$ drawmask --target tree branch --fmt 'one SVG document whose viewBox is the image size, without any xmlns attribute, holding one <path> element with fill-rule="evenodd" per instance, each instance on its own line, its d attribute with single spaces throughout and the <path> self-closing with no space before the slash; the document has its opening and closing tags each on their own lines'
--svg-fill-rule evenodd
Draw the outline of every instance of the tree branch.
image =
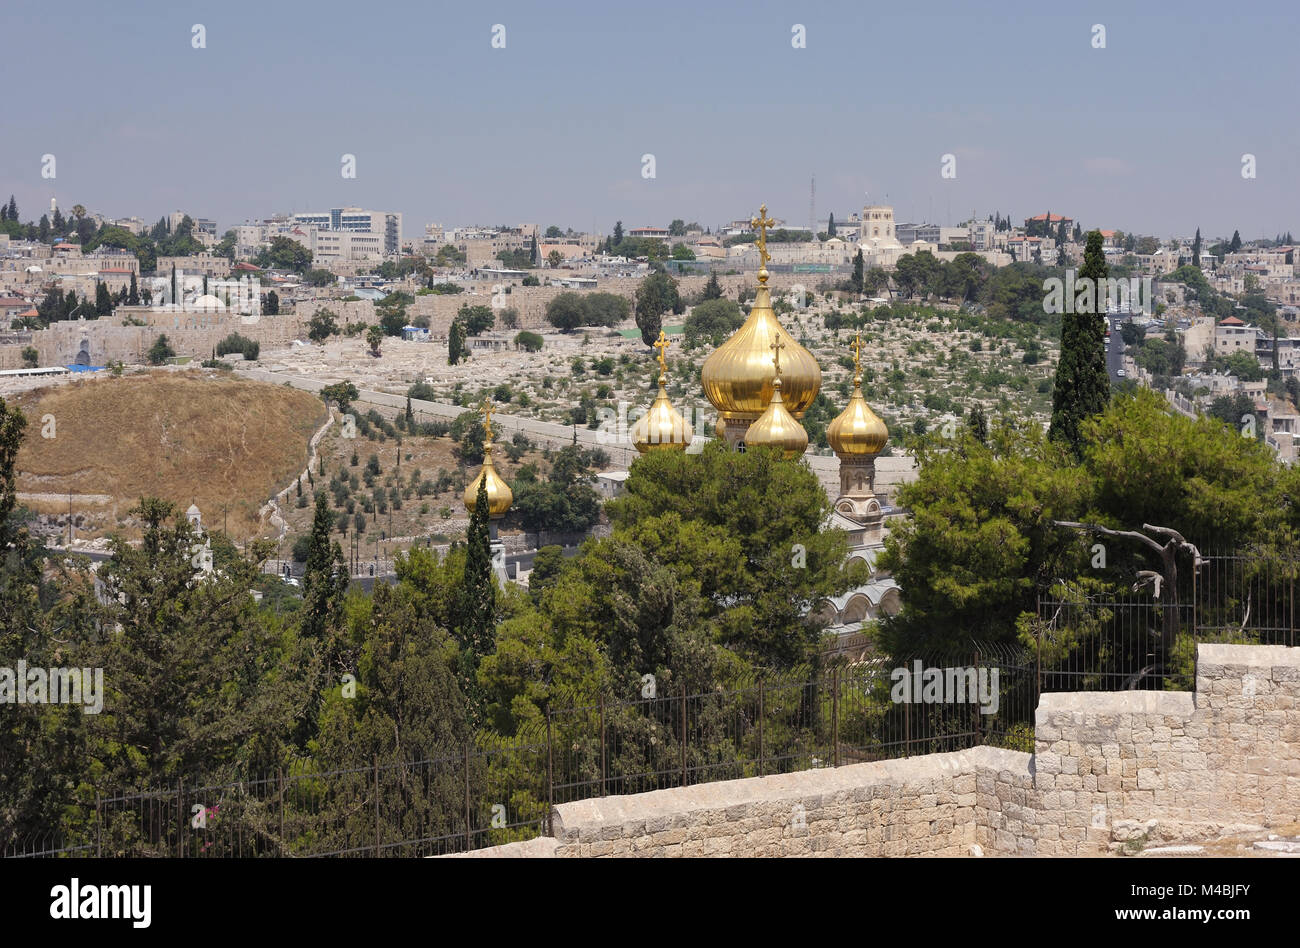
<svg viewBox="0 0 1300 948">
<path fill-rule="evenodd" d="M 1058 526 L 1069 528 L 1087 530 L 1100 533 L 1105 535 L 1139 540 L 1157 552 L 1163 554 L 1165 548 L 1146 535 L 1135 531 L 1119 531 L 1093 524 L 1052 520 L 1052 523 Z"/>
</svg>

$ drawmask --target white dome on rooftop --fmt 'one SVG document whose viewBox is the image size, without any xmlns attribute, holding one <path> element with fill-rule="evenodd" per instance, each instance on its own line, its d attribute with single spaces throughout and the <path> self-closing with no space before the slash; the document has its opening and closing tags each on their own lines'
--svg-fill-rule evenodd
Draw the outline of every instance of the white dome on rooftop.
<svg viewBox="0 0 1300 948">
<path fill-rule="evenodd" d="M 215 296 L 208 294 L 197 297 L 188 307 L 194 310 L 202 310 L 223 311 L 227 308 L 224 302 Z"/>
</svg>

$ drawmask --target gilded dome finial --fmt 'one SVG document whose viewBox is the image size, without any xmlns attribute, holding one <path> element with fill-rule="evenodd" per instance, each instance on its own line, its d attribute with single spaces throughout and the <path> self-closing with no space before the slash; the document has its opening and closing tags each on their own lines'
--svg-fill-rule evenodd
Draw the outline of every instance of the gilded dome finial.
<svg viewBox="0 0 1300 948">
<path fill-rule="evenodd" d="M 657 351 L 657 358 L 660 368 L 660 383 L 666 381 L 666 370 L 667 366 L 665 357 L 666 349 L 672 344 L 661 327 L 658 339 L 652 345 Z"/>
<path fill-rule="evenodd" d="M 857 330 L 851 347 L 854 351 L 854 382 L 855 386 L 860 385 L 861 379 L 861 349 L 862 347 L 860 330 Z"/>
<path fill-rule="evenodd" d="M 774 227 L 776 222 L 767 216 L 766 204 L 761 204 L 758 217 L 751 218 L 750 225 L 760 233 L 756 243 L 760 256 L 760 269 L 758 275 L 760 284 L 766 284 L 768 277 L 768 273 L 766 269 L 766 264 L 771 258 L 767 250 L 766 230 L 770 227 Z"/>
<path fill-rule="evenodd" d="M 484 415 L 485 442 L 492 442 L 492 436 L 491 417 L 494 412 L 494 408 L 490 399 L 485 397 L 483 402 L 480 408 Z"/>
</svg>

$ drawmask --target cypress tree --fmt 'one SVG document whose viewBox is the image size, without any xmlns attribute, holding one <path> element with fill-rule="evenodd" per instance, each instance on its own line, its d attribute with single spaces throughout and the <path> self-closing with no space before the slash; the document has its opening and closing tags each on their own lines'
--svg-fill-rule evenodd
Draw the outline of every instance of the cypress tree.
<svg viewBox="0 0 1300 948">
<path fill-rule="evenodd" d="M 493 651 L 496 615 L 496 582 L 492 570 L 489 531 L 489 504 L 485 481 L 480 480 L 475 505 L 467 532 L 466 557 L 456 611 L 455 634 L 461 646 L 460 661 L 460 675 L 462 687 L 467 697 L 470 719 L 476 724 L 481 720 L 483 708 L 481 692 L 477 685 L 477 671 L 482 658 Z"/>
<path fill-rule="evenodd" d="M 1082 447 L 1082 423 L 1105 410 L 1110 394 L 1105 349 L 1105 305 L 1103 299 L 1108 268 L 1105 262 L 1100 230 L 1093 230 L 1088 233 L 1083 265 L 1079 272 L 1078 283 L 1081 288 L 1088 286 L 1083 280 L 1091 280 L 1093 291 L 1091 305 L 1075 303 L 1074 311 L 1063 314 L 1061 352 L 1056 374 L 1050 434 L 1053 439 L 1069 444 L 1077 455 Z"/>
<path fill-rule="evenodd" d="M 861 249 L 859 249 L 854 258 L 854 266 L 852 278 L 852 285 L 855 292 L 859 293 L 863 292 L 864 282 L 864 257 Z"/>
<path fill-rule="evenodd" d="M 832 238 L 836 236 L 836 226 L 834 221 L 833 212 L 831 212 L 829 216 L 828 227 L 828 238 Z"/>
<path fill-rule="evenodd" d="M 317 496 L 303 583 L 302 634 L 320 639 L 326 634 L 341 604 L 342 595 L 348 578 L 342 569 L 342 549 L 337 542 L 330 543 L 333 520 L 326 491 L 321 491 Z"/>
<path fill-rule="evenodd" d="M 1198 226 L 1193 243 L 1193 250 L 1192 265 L 1199 269 L 1201 266 L 1200 252 L 1201 254 L 1202 240 L 1200 230 Z"/>
<path fill-rule="evenodd" d="M 1229 252 L 1236 252 L 1240 250 L 1242 243 L 1238 230 L 1235 230 L 1229 246 Z"/>
<path fill-rule="evenodd" d="M 133 270 L 130 277 L 130 283 L 127 298 L 127 305 L 136 306 L 140 305 L 140 298 L 136 276 Z"/>
</svg>

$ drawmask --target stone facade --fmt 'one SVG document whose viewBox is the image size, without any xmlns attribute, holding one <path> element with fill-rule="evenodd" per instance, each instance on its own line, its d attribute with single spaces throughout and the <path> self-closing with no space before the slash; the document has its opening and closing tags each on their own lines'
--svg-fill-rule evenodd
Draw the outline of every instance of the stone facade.
<svg viewBox="0 0 1300 948">
<path fill-rule="evenodd" d="M 1195 692 L 1047 693 L 1036 711 L 1036 754 L 983 746 L 964 751 L 573 802 L 555 807 L 553 843 L 514 844 L 471 856 L 867 856 L 964 855 L 978 851 L 1011 855 L 1095 855 L 1173 840 L 1197 839 L 1300 821 L 1300 647 L 1200 645 Z"/>
</svg>

